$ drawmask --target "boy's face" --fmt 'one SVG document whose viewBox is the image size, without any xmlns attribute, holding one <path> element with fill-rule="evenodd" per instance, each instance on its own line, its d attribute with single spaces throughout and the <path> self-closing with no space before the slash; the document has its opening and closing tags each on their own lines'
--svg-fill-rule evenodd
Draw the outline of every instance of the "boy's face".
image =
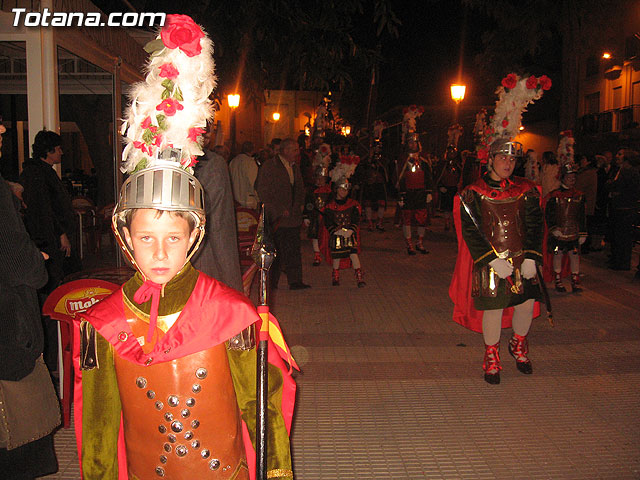
<svg viewBox="0 0 640 480">
<path fill-rule="evenodd" d="M 133 252 L 133 256 L 141 271 L 147 279 L 162 285 L 168 283 L 184 266 L 188 252 L 197 237 L 198 229 L 191 231 L 187 220 L 167 211 L 158 216 L 159 211 L 154 209 L 139 209 L 133 212 L 129 228 L 124 227 L 125 240 Z"/>
<path fill-rule="evenodd" d="M 337 198 L 340 200 L 342 200 L 346 198 L 349 192 L 350 191 L 342 187 L 338 187 L 336 193 Z"/>
</svg>

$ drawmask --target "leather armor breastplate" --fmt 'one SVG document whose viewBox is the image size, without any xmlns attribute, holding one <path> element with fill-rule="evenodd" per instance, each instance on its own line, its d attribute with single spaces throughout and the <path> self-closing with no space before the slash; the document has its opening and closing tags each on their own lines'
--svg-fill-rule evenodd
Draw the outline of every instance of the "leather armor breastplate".
<svg viewBox="0 0 640 480">
<path fill-rule="evenodd" d="M 494 200 L 481 194 L 481 207 L 482 229 L 487 238 L 494 248 L 499 257 L 505 259 L 509 258 L 514 259 L 514 266 L 519 266 L 522 261 L 524 230 L 523 219 L 525 215 L 525 200 L 523 194 L 517 197 L 501 200 Z M 520 262 L 515 262 L 517 257 Z"/>
<path fill-rule="evenodd" d="M 557 238 L 564 241 L 572 241 L 578 239 L 580 231 L 579 216 L 582 205 L 581 197 L 562 197 L 556 199 L 557 204 L 556 215 L 556 225 L 561 234 Z"/>
<path fill-rule="evenodd" d="M 249 479 L 242 437 L 241 420 L 234 389 L 225 344 L 219 344 L 209 349 L 167 362 L 143 366 L 125 360 L 116 353 L 114 357 L 117 380 L 121 398 L 129 477 L 144 480 L 164 477 L 172 479 Z M 143 336 L 149 326 L 124 305 L 127 318 L 136 336 Z"/>
<path fill-rule="evenodd" d="M 323 209 L 326 204 L 330 194 L 330 192 L 326 192 L 328 193 L 315 193 L 314 204 L 315 208 L 320 211 Z"/>
</svg>

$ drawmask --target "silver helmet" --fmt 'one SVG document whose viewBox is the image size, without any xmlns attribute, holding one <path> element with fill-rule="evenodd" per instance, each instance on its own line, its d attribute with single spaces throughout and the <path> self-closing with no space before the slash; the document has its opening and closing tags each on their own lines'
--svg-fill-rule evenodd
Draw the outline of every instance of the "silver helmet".
<svg viewBox="0 0 640 480">
<path fill-rule="evenodd" d="M 494 140 L 490 147 L 490 155 L 493 156 L 500 154 L 509 155 L 518 157 L 522 157 L 524 155 L 523 150 L 523 145 L 519 142 L 513 141 L 506 137 L 502 137 Z"/>
<path fill-rule="evenodd" d="M 154 165 L 140 170 L 133 173 L 126 179 L 121 188 L 118 202 L 115 207 L 112 219 L 112 229 L 127 259 L 137 268 L 133 253 L 124 238 L 123 229 L 126 225 L 126 214 L 133 209 L 152 209 L 175 212 L 180 211 L 189 213 L 193 217 L 195 226 L 199 231 L 198 238 L 188 255 L 188 261 L 198 248 L 203 238 L 206 219 L 204 205 L 204 191 L 199 181 L 191 174 L 173 161 L 165 161 L 157 160 Z"/>
</svg>

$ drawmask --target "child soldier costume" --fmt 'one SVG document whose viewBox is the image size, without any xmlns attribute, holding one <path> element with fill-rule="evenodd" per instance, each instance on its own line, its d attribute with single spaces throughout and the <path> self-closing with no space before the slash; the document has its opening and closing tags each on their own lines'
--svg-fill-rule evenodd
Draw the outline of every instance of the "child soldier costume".
<svg viewBox="0 0 640 480">
<path fill-rule="evenodd" d="M 514 74 L 509 74 L 497 92 L 500 96 L 492 122 L 492 133 L 485 143 L 489 149 L 488 173 L 464 189 L 455 200 L 455 221 L 458 238 L 458 257 L 449 293 L 455 304 L 453 320 L 468 328 L 483 333 L 485 348 L 483 367 L 485 381 L 491 384 L 500 383 L 501 364 L 499 355 L 501 328 L 513 326 L 514 333 L 509 342 L 509 353 L 515 358 L 518 370 L 525 374 L 532 374 L 532 366 L 528 356 L 528 334 L 532 319 L 539 311 L 539 305 L 534 305 L 534 300 L 540 298 L 536 263 L 542 264 L 542 231 L 543 221 L 538 188 L 527 179 L 512 176 L 517 157 L 522 155 L 522 144 L 512 141 L 520 126 L 521 114 L 527 104 L 540 97 L 549 86 L 543 78 L 520 79 Z"/>
<path fill-rule="evenodd" d="M 329 182 L 329 168 L 331 157 L 331 147 L 327 144 L 322 143 L 319 147 L 313 162 L 313 171 L 314 186 L 312 190 L 307 192 L 304 215 L 308 238 L 312 240 L 312 246 L 314 254 L 313 266 L 319 266 L 322 262 L 322 256 L 319 245 L 319 234 L 322 220 L 321 213 L 330 198 L 332 191 Z"/>
<path fill-rule="evenodd" d="M 555 289 L 563 294 L 566 290 L 562 282 L 563 270 L 567 270 L 565 260 L 568 256 L 571 275 L 571 282 L 572 292 L 576 293 L 582 290 L 579 277 L 580 259 L 579 248 L 587 239 L 586 222 L 586 206 L 585 195 L 574 187 L 577 168 L 570 162 L 562 166 L 561 186 L 547 195 L 544 200 L 546 227 L 547 235 L 546 240 L 545 273 L 549 272 L 550 277 L 552 268 L 555 282 Z"/>
<path fill-rule="evenodd" d="M 428 253 L 423 243 L 428 217 L 427 204 L 432 201 L 433 179 L 431 167 L 425 158 L 421 156 L 421 147 L 418 139 L 418 135 L 414 133 L 409 136 L 406 143 L 407 147 L 406 157 L 398 177 L 397 187 L 399 192 L 399 204 L 401 208 L 403 231 L 408 255 L 415 255 L 417 250 L 424 255 Z M 417 227 L 418 239 L 414 248 L 411 229 L 413 222 Z"/>
<path fill-rule="evenodd" d="M 337 286 L 340 282 L 340 269 L 353 267 L 358 287 L 362 287 L 366 285 L 358 254 L 360 250 L 360 228 L 361 208 L 359 203 L 354 199 L 348 196 L 351 185 L 348 178 L 353 174 L 360 158 L 356 156 L 343 156 L 330 173 L 333 183 L 335 194 L 331 201 L 326 205 L 322 212 L 324 225 L 326 229 L 323 245 L 327 259 L 332 266 L 332 285 Z"/>
<path fill-rule="evenodd" d="M 113 230 L 124 253 L 139 271 L 117 291 L 82 315 L 80 334 L 81 395 L 76 405 L 76 422 L 80 422 L 79 451 L 83 478 L 88 479 L 244 479 L 255 478 L 255 458 L 252 451 L 255 440 L 256 358 L 253 326 L 260 318 L 251 302 L 237 291 L 194 269 L 188 261 L 198 247 L 204 231 L 205 216 L 202 187 L 189 170 L 196 156 L 203 153 L 197 139 L 212 111 L 208 97 L 215 84 L 210 41 L 190 17 L 170 14 L 158 38 L 145 47 L 152 52 L 146 83 L 136 88 L 125 126 L 129 142 L 123 153 L 123 166 L 130 175 L 123 185 L 113 218 Z M 181 269 L 170 281 L 161 285 L 146 278 L 131 245 L 124 241 L 136 210 L 155 209 L 157 219 L 178 212 L 189 217 L 199 234 Z M 270 356 L 269 411 L 268 478 L 293 479 L 288 436 L 296 387 L 275 350 Z"/>
</svg>

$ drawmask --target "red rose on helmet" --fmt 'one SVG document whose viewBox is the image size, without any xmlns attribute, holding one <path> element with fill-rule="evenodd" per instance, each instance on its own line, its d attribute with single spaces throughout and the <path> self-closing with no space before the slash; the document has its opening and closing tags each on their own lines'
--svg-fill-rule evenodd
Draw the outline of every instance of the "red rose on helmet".
<svg viewBox="0 0 640 480">
<path fill-rule="evenodd" d="M 177 110 L 183 110 L 183 105 L 179 101 L 172 98 L 166 98 L 161 103 L 156 106 L 156 110 L 160 111 L 164 111 L 166 116 L 171 116 L 175 115 Z"/>
<path fill-rule="evenodd" d="M 502 121 L 502 127 L 505 128 L 509 125 L 509 121 L 505 119 L 505 120 Z"/>
<path fill-rule="evenodd" d="M 545 75 L 542 75 L 539 79 L 540 84 L 543 90 L 548 90 L 551 88 L 552 84 L 551 79 Z"/>
<path fill-rule="evenodd" d="M 486 160 L 488 157 L 488 149 L 484 148 L 481 149 L 477 151 L 477 156 L 478 160 Z"/>
<path fill-rule="evenodd" d="M 175 15 L 167 15 L 165 25 L 161 32 L 161 38 L 164 45 L 168 48 L 173 49 L 178 48 L 188 56 L 193 57 L 201 53 L 200 39 L 205 36 L 202 30 L 189 16 L 185 15 L 173 14 Z"/>
<path fill-rule="evenodd" d="M 504 78 L 503 78 L 501 83 L 504 88 L 512 89 L 516 86 L 517 82 L 517 78 L 515 74 L 514 73 L 510 73 Z"/>
<path fill-rule="evenodd" d="M 538 79 L 534 76 L 532 75 L 527 79 L 526 84 L 527 89 L 533 89 L 537 88 L 538 84 Z"/>
<path fill-rule="evenodd" d="M 162 77 L 166 78 L 171 79 L 171 80 L 175 78 L 179 75 L 179 71 L 177 69 L 173 64 L 169 62 L 170 63 L 165 63 L 159 66 L 160 71 L 159 76 Z"/>
</svg>

